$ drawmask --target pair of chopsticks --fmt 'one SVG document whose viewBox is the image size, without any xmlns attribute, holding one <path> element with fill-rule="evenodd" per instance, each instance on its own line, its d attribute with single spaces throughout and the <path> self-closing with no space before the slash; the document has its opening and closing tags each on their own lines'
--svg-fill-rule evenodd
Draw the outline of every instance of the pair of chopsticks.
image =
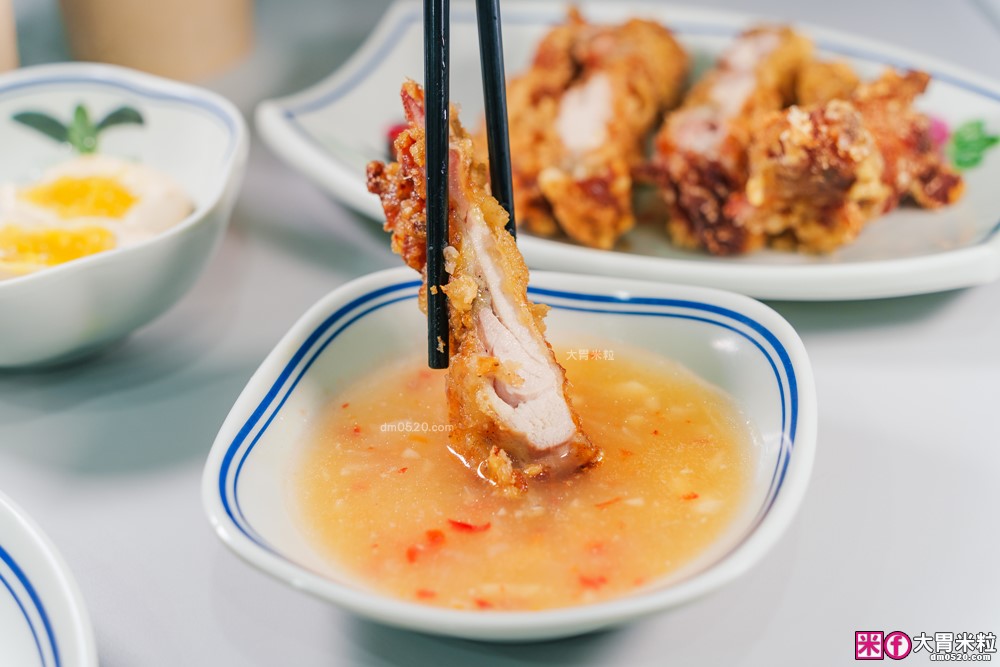
<svg viewBox="0 0 1000 667">
<path fill-rule="evenodd" d="M 427 182 L 426 205 L 428 363 L 431 368 L 447 368 L 449 360 L 449 332 L 447 299 L 441 287 L 447 283 L 443 252 L 449 241 L 448 225 L 449 111 L 449 0 L 424 0 L 425 129 Z M 486 117 L 491 185 L 492 194 L 510 215 L 506 228 L 516 239 L 511 175 L 506 98 L 499 0 L 476 0 L 476 6 Z"/>
</svg>

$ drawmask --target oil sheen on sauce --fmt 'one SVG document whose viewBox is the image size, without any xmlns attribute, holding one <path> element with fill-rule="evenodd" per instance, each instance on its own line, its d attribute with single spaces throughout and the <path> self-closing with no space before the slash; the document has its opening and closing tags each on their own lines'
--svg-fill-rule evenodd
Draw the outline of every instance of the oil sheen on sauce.
<svg viewBox="0 0 1000 667">
<path fill-rule="evenodd" d="M 618 348 L 613 353 L 566 349 L 557 354 L 572 384 L 570 392 L 588 435 L 605 450 L 602 464 L 566 481 L 534 482 L 523 497 L 504 498 L 449 451 L 443 371 L 429 371 L 417 358 L 379 370 L 336 395 L 307 446 L 295 486 L 303 527 L 319 551 L 370 588 L 403 599 L 450 608 L 490 610 L 534 610 L 584 604 L 621 596 L 651 583 L 691 561 L 720 535 L 739 509 L 748 487 L 752 439 L 745 418 L 724 394 L 672 361 Z"/>
</svg>

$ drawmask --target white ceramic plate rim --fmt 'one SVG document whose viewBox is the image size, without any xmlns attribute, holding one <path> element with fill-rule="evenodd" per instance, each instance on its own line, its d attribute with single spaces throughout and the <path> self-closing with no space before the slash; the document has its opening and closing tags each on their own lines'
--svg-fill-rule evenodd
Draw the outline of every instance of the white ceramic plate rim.
<svg viewBox="0 0 1000 667">
<path fill-rule="evenodd" d="M 29 596 L 29 600 L 20 600 L 9 584 L 0 579 L 5 585 L 0 589 L 0 593 L 12 595 L 20 608 L 24 611 L 24 605 L 29 604 L 36 609 L 44 627 L 36 628 L 26 611 L 25 619 L 37 642 L 45 642 L 51 648 L 54 662 L 47 661 L 45 652 L 39 646 L 39 657 L 43 667 L 96 667 L 98 663 L 96 645 L 90 619 L 80 591 L 68 567 L 50 540 L 30 517 L 4 494 L 0 493 L 0 512 L 12 517 L 22 537 L 32 545 L 34 558 L 28 567 L 36 573 L 43 570 L 58 583 L 58 587 L 63 594 L 61 599 L 41 599 L 25 570 L 0 543 L 0 564 L 5 564 L 14 574 Z M 57 605 L 64 606 L 69 612 L 75 641 L 71 644 L 78 647 L 76 654 L 68 654 L 63 651 L 69 642 L 61 641 L 51 624 L 47 609 Z"/>
<path fill-rule="evenodd" d="M 125 247 L 117 248 L 31 273 L 0 281 L 0 291 L 11 290 L 104 263 L 111 262 L 123 254 L 136 252 L 165 238 L 177 235 L 207 219 L 207 212 L 218 205 L 224 194 L 234 171 L 242 165 L 248 152 L 248 133 L 246 123 L 237 108 L 224 97 L 200 88 L 118 66 L 95 63 L 62 63 L 22 68 L 0 76 L 0 95 L 10 90 L 31 88 L 36 86 L 83 85 L 123 90 L 142 98 L 167 101 L 197 108 L 221 122 L 228 134 L 225 160 L 209 197 L 198 205 L 183 221 L 152 237 Z"/>
<path fill-rule="evenodd" d="M 653 257 L 581 247 L 570 243 L 523 235 L 518 239 L 529 265 L 559 270 L 575 270 L 584 265 L 595 273 L 700 285 L 729 289 L 760 298 L 803 300 L 867 299 L 927 293 L 987 283 L 1000 278 L 1000 219 L 978 242 L 958 249 L 923 256 L 825 265 L 748 265 L 726 262 Z M 395 34 L 420 16 L 420 4 L 409 0 L 400 0 L 393 5 L 361 48 L 342 66 L 324 80 L 296 94 L 262 102 L 256 109 L 256 124 L 263 139 L 274 152 L 357 211 L 378 220 L 384 216 L 377 198 L 367 192 L 362 174 L 340 162 L 335 155 L 324 149 L 296 120 L 296 115 L 331 104 L 349 93 L 392 46 Z M 935 78 L 1000 102 L 1000 83 L 936 59 L 838 31 L 798 23 L 823 50 L 861 57 L 899 68 L 926 70 Z M 709 31 L 724 35 L 769 18 L 743 13 L 670 6 L 671 26 L 681 34 Z M 512 0 L 504 4 L 504 15 L 508 22 L 523 16 L 561 18 L 565 6 Z M 659 3 L 632 2 L 637 9 L 664 11 Z M 468 3 L 453 5 L 453 14 L 473 11 Z"/>
<path fill-rule="evenodd" d="M 630 280 L 615 280 L 609 287 L 607 279 L 542 272 L 533 272 L 533 294 L 563 302 L 634 304 L 666 316 L 667 308 L 687 308 L 711 313 L 747 324 L 769 342 L 786 376 L 789 410 L 782 455 L 777 458 L 781 474 L 753 528 L 738 546 L 702 571 L 668 587 L 593 605 L 537 612 L 496 612 L 474 613 L 429 607 L 343 586 L 288 559 L 239 521 L 237 486 L 239 470 L 251 449 L 246 449 L 239 463 L 235 463 L 241 445 L 274 402 L 279 402 L 260 432 L 275 418 L 284 402 L 277 397 L 288 387 L 289 395 L 298 381 L 291 378 L 308 370 L 308 359 L 327 331 L 346 319 L 345 327 L 370 311 L 360 310 L 367 302 L 386 296 L 383 305 L 414 297 L 416 282 L 411 271 L 404 268 L 379 272 L 353 281 L 329 294 L 306 313 L 272 351 L 245 387 L 215 440 L 205 468 L 202 487 L 204 508 L 214 529 L 226 545 L 250 563 L 294 587 L 332 601 L 359 614 L 392 625 L 433 633 L 494 640 L 536 639 L 573 633 L 573 628 L 588 629 L 615 624 L 696 598 L 739 576 L 759 560 L 787 527 L 802 499 L 811 472 L 816 436 L 816 400 L 811 368 L 802 342 L 786 320 L 765 305 L 744 296 L 705 288 L 668 285 Z M 388 294 L 407 289 L 406 296 L 389 299 Z M 775 368 L 775 376 L 781 386 L 781 373 Z M 232 486 L 234 502 L 227 498 Z"/>
</svg>

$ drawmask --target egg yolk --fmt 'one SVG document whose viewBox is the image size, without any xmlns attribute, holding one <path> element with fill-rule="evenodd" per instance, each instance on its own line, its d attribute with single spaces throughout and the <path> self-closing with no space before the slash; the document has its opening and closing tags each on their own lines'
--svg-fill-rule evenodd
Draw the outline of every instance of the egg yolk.
<svg viewBox="0 0 1000 667">
<path fill-rule="evenodd" d="M 26 189 L 22 195 L 27 201 L 54 211 L 63 219 L 82 217 L 97 217 L 122 218 L 138 199 L 114 178 L 99 176 L 89 177 L 61 177 L 50 182 Z"/>
<path fill-rule="evenodd" d="M 26 271 L 41 266 L 52 266 L 114 248 L 116 244 L 115 235 L 105 227 L 91 226 L 68 230 L 57 229 L 31 230 L 14 225 L 0 226 L 0 264 L 23 267 Z"/>
</svg>

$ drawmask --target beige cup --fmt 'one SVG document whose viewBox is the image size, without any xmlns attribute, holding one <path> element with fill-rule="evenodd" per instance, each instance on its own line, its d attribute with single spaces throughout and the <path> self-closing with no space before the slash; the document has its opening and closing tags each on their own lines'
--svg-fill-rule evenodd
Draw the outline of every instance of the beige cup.
<svg viewBox="0 0 1000 667">
<path fill-rule="evenodd" d="M 185 80 L 201 80 L 221 73 L 233 65 L 249 51 L 252 41 L 252 0 L 61 0 L 61 9 L 72 52 L 77 59 L 117 64 L 168 77 Z"/>
<path fill-rule="evenodd" d="M 0 72 L 16 68 L 18 64 L 18 57 L 15 25 L 12 5 L 10 0 L 0 0 Z"/>
</svg>

